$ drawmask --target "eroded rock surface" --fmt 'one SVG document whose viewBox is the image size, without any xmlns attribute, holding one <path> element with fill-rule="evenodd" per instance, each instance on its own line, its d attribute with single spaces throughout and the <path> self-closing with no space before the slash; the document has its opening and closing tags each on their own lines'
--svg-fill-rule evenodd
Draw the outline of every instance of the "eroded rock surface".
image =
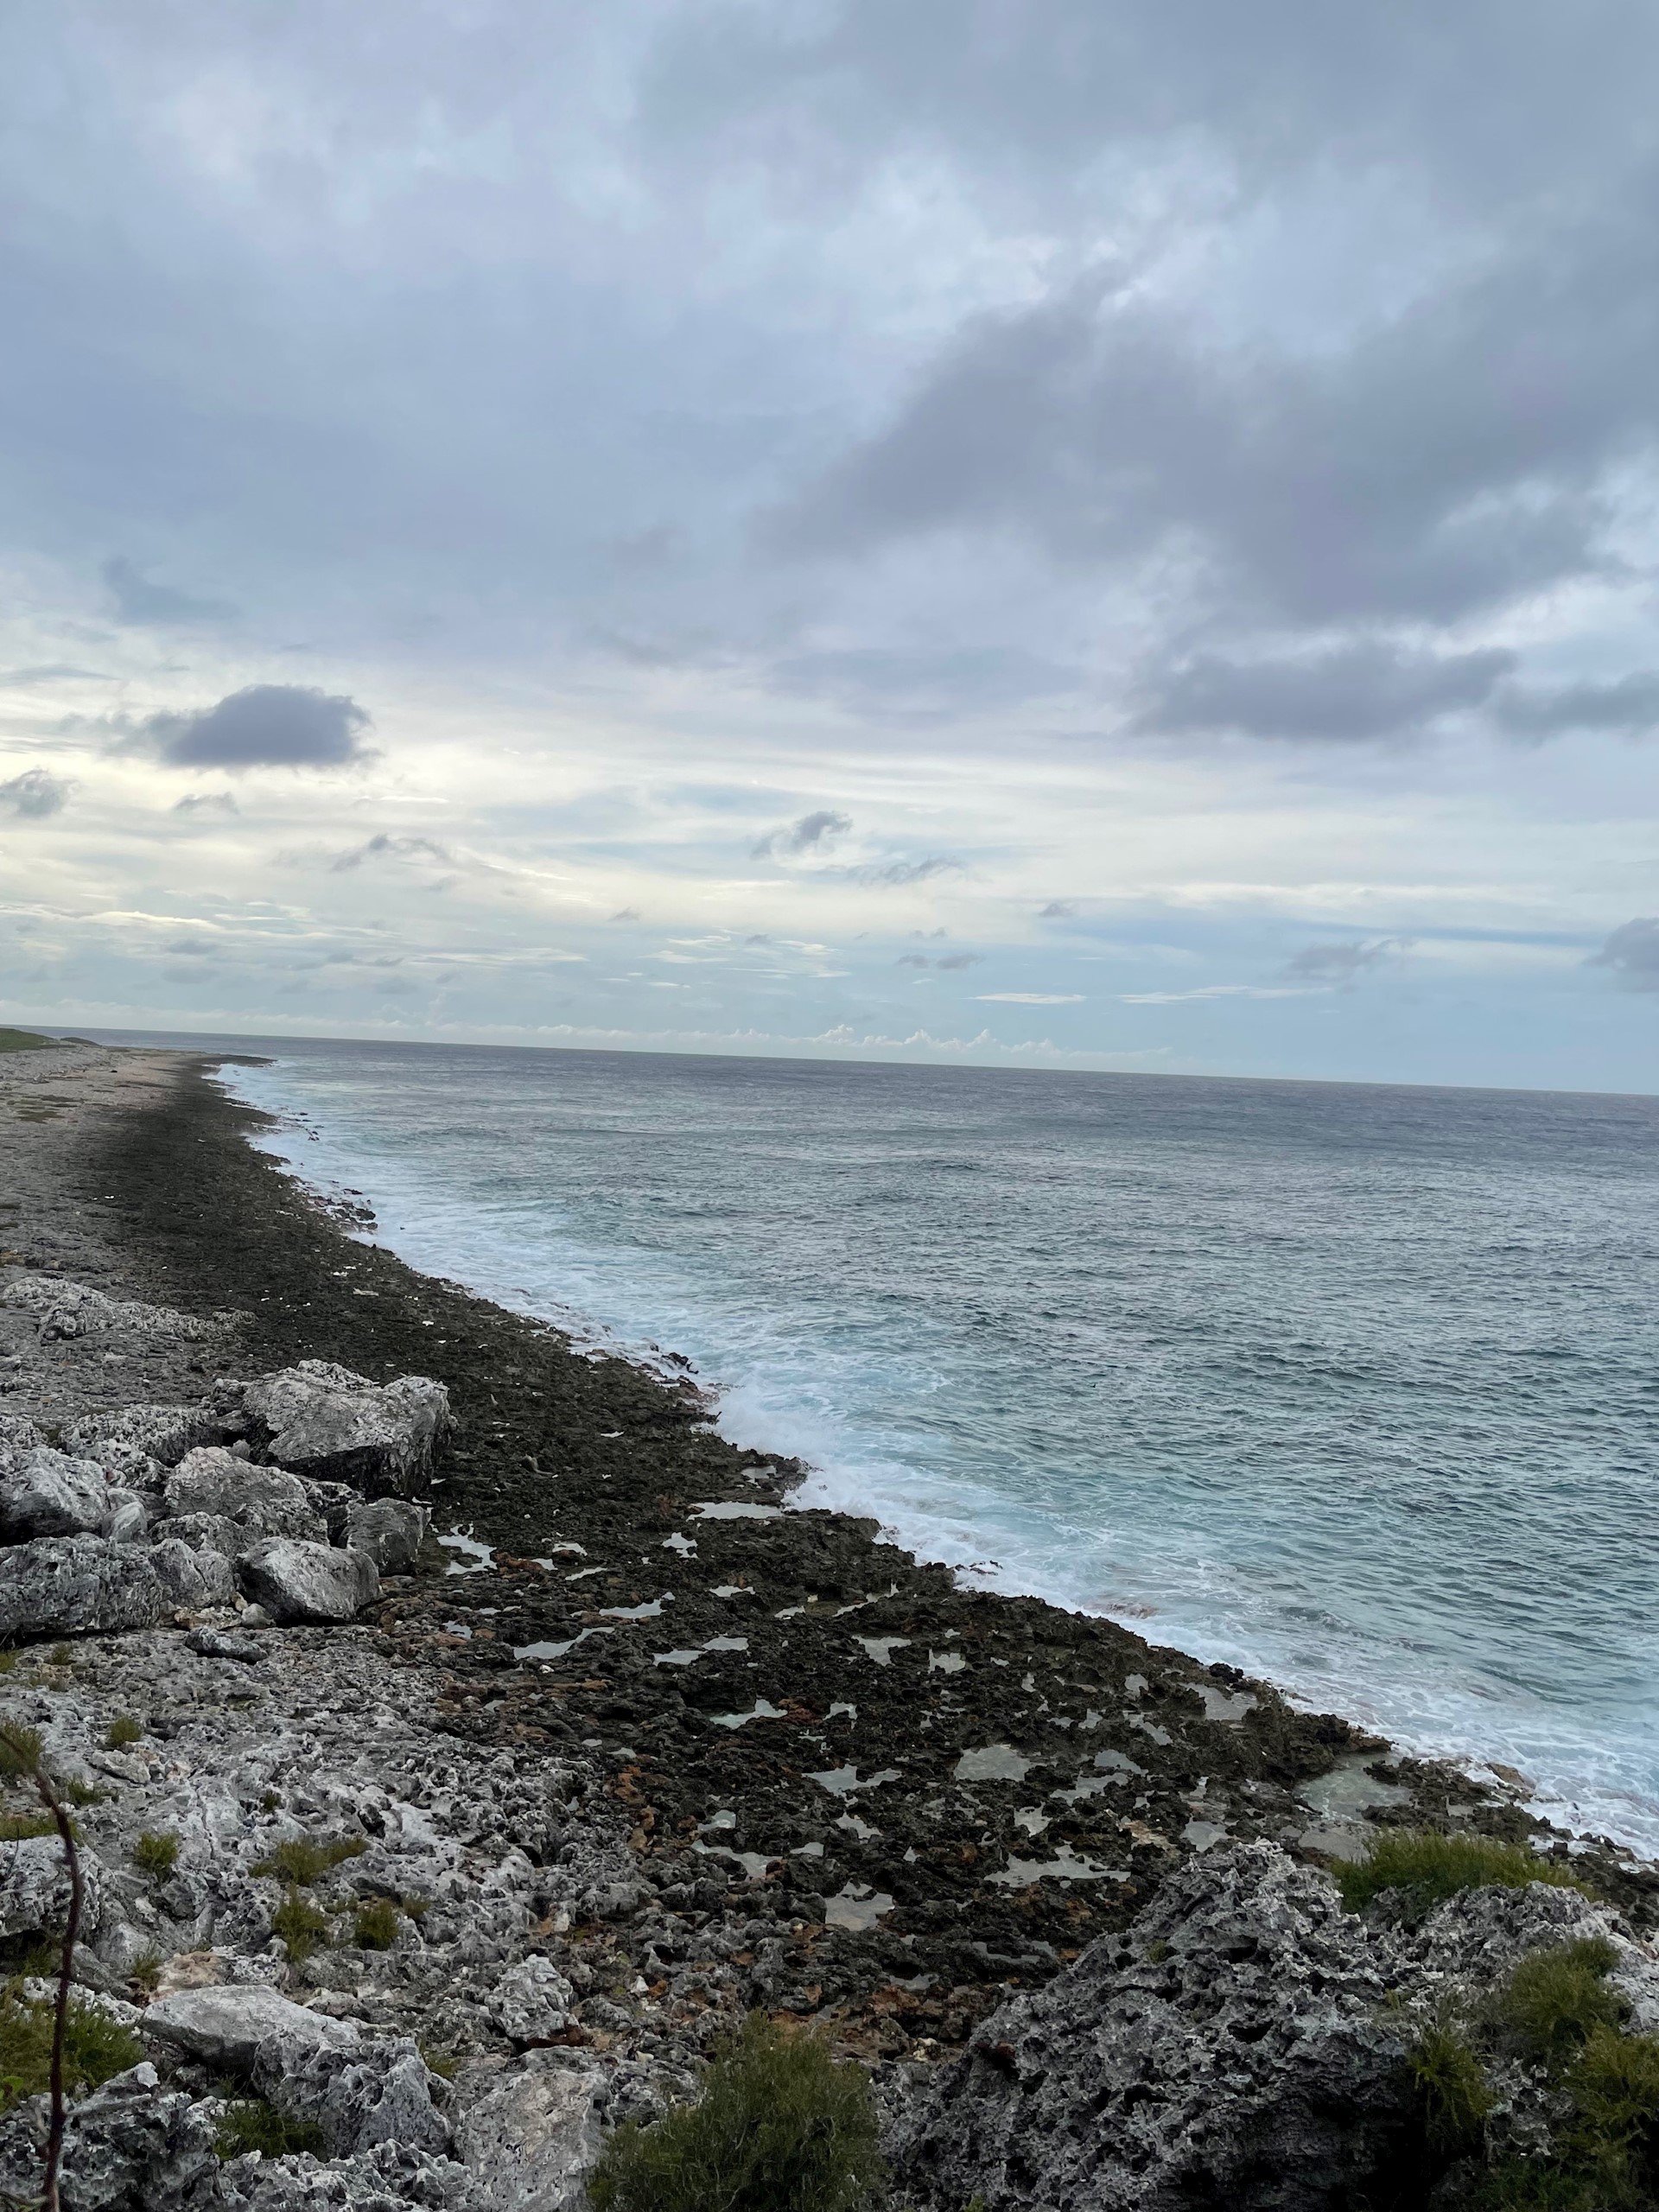
<svg viewBox="0 0 1659 2212">
<path fill-rule="evenodd" d="M 261 1380 L 226 1388 L 220 1394 L 224 1407 L 244 1414 L 250 1435 L 267 1456 L 281 1465 L 313 1475 L 347 1482 L 371 1495 L 411 1496 L 430 1475 L 434 1448 L 450 1424 L 448 1395 L 442 1383 L 411 1375 L 382 1386 L 333 1362 L 311 1359 Z"/>
</svg>

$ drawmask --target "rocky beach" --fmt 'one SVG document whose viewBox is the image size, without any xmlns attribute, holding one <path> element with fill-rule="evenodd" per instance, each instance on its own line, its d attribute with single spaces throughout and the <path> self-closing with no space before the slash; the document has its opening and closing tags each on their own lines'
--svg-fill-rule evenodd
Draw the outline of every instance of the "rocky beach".
<svg viewBox="0 0 1659 2212">
<path fill-rule="evenodd" d="M 709 2050 L 752 2009 L 816 2027 L 874 2073 L 897 2192 L 926 2207 L 1303 2206 L 1427 2202 L 1457 2162 L 1427 2155 L 1408 2059 L 1422 2020 L 1542 1948 L 1597 1942 L 1633 2027 L 1659 2030 L 1659 1875 L 1621 1849 L 1547 1830 L 1509 1789 L 1402 1757 L 1337 1716 L 1295 1711 L 1270 1685 L 1151 1644 L 1116 1622 L 966 1588 L 860 1521 L 790 1503 L 801 1468 L 723 1440 L 690 1375 L 649 1370 L 412 1270 L 260 1153 L 258 1116 L 227 1099 L 200 1056 L 69 1043 L 0 1053 L 0 1718 L 32 1728 L 78 1796 L 89 1902 L 76 1971 L 83 2003 L 130 2039 L 128 2058 L 71 2116 L 66 2206 L 427 2206 L 575 2212 L 607 2130 L 690 2095 Z M 1332 1877 L 1391 1833 L 1427 1830 L 1520 1848 L 1550 1881 L 1462 1890 L 1427 1916 L 1349 1911 Z M 56 1838 L 30 1833 L 19 1786 L 0 1881 L 14 2010 L 41 2001 L 41 1948 L 64 1910 Z M 1494 2144 L 1519 2158 L 1548 2146 L 1550 2082 L 1514 2061 Z M 44 2123 L 32 2096 L 0 2123 L 0 2190 L 26 2197 Z M 238 2147 L 226 2115 L 258 2110 L 309 2147 Z"/>
</svg>

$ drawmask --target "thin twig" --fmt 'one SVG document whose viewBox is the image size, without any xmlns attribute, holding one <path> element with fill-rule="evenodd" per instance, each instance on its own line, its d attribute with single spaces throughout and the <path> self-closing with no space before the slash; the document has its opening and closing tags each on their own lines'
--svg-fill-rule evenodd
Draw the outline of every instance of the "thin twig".
<svg viewBox="0 0 1659 2212">
<path fill-rule="evenodd" d="M 41 2202 L 42 2212 L 60 2212 L 60 2177 L 67 2117 L 64 2070 L 73 1957 L 82 1914 L 84 1891 L 82 1872 L 71 1818 L 43 1762 L 36 1736 L 0 1722 L 0 1751 L 7 1755 L 7 1764 L 32 1781 L 58 1832 L 70 1877 L 71 1897 L 61 1949 L 50 2064 L 49 2089 L 51 2112 Z"/>
</svg>

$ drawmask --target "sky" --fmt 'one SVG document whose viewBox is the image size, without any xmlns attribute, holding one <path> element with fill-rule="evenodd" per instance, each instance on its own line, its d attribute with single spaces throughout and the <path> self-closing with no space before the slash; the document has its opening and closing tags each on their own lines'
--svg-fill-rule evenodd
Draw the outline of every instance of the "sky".
<svg viewBox="0 0 1659 2212">
<path fill-rule="evenodd" d="M 0 12 L 0 1020 L 1622 1090 L 1659 1088 L 1659 11 L 1637 0 L 1408 0 L 1364 10 L 1303 0 L 65 0 Z"/>
</svg>

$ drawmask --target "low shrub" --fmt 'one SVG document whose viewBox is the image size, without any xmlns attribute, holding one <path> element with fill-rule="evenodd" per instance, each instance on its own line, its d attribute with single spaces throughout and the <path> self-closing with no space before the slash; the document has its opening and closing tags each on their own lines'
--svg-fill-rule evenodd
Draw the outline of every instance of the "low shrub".
<svg viewBox="0 0 1659 2212">
<path fill-rule="evenodd" d="M 133 1962 L 129 1977 L 129 1981 L 147 1996 L 153 1995 L 159 1983 L 163 1961 L 159 1952 L 152 1948 L 141 1953 Z"/>
<path fill-rule="evenodd" d="M 67 1642 L 60 1642 L 52 1647 L 48 1656 L 48 1664 L 54 1669 L 64 1669 L 71 1668 L 74 1664 L 75 1655 L 73 1647 Z"/>
<path fill-rule="evenodd" d="M 339 1865 L 364 1853 L 368 1847 L 363 1838 L 341 1838 L 331 1840 L 292 1839 L 276 1845 L 266 1858 L 254 1865 L 254 1873 L 277 1876 L 293 1885 L 309 1885 Z"/>
<path fill-rule="evenodd" d="M 699 2101 L 674 2109 L 648 2127 L 626 2124 L 607 2142 L 588 2186 L 594 2212 L 861 2212 L 881 2200 L 882 2170 L 868 2076 L 860 2065 L 836 2063 L 822 2038 L 808 2031 L 785 2033 L 756 2012 L 720 2050 L 708 2072 Z"/>
<path fill-rule="evenodd" d="M 107 1750 L 117 1751 L 142 1740 L 145 1732 L 143 1724 L 132 1715 L 118 1715 L 111 1721 L 105 1735 L 105 1746 Z"/>
<path fill-rule="evenodd" d="M 58 1833 L 55 1821 L 51 1815 L 43 1811 L 0 1815 L 0 1842 L 15 1842 Z"/>
<path fill-rule="evenodd" d="M 1424 2030 L 1408 2054 L 1408 2066 L 1421 2101 L 1425 2131 L 1430 2145 L 1437 2152 L 1454 2154 L 1473 2147 L 1495 2101 L 1479 2056 L 1451 2018 L 1443 2018 Z"/>
<path fill-rule="evenodd" d="M 1592 1937 L 1531 1954 L 1519 1963 L 1491 2002 L 1493 2023 L 1519 2045 L 1524 2056 L 1548 2063 L 1575 2053 L 1601 2029 L 1620 2027 L 1629 2014 L 1628 2002 L 1605 1979 L 1618 1955 L 1610 1942 Z"/>
<path fill-rule="evenodd" d="M 299 1964 L 314 1954 L 328 1932 L 328 1918 L 304 1897 L 296 1885 L 290 1885 L 285 1897 L 271 1916 L 271 1933 L 283 1940 L 291 1962 Z"/>
<path fill-rule="evenodd" d="M 1489 1886 L 1522 1887 L 1534 1882 L 1582 1889 L 1584 1885 L 1548 1859 L 1542 1859 L 1528 1848 L 1477 1835 L 1451 1835 L 1431 1830 L 1390 1830 L 1379 1834 L 1364 1862 L 1338 1865 L 1333 1871 L 1348 1909 L 1358 1911 L 1387 1890 L 1405 1892 L 1412 1916 L 1420 1916 L 1461 1890 Z"/>
<path fill-rule="evenodd" d="M 48 2088 L 55 2009 L 52 2001 L 27 1999 L 16 1982 L 0 1990 L 0 2113 L 22 2099 L 42 2093 Z M 68 2012 L 64 2050 L 64 2085 L 70 2096 L 80 2095 L 139 2063 L 145 2054 L 137 2038 L 99 2008 L 73 1997 Z"/>
<path fill-rule="evenodd" d="M 389 1899 L 377 1898 L 361 1905 L 355 1915 L 353 1940 L 358 1948 L 382 1951 L 391 1949 L 396 1942 L 398 1931 L 399 1916 L 397 1908 Z"/>
<path fill-rule="evenodd" d="M 226 2105 L 216 2134 L 215 2147 L 219 2158 L 226 2160 L 253 2152 L 272 2158 L 306 2152 L 326 2156 L 329 2145 L 321 2126 L 282 2113 L 264 2099 L 241 2096 Z"/>
<path fill-rule="evenodd" d="M 176 1866 L 181 1840 L 175 1832 L 144 1832 L 139 1836 L 133 1847 L 132 1855 L 135 1863 L 143 1872 L 158 1880 L 166 1878 Z"/>
</svg>

